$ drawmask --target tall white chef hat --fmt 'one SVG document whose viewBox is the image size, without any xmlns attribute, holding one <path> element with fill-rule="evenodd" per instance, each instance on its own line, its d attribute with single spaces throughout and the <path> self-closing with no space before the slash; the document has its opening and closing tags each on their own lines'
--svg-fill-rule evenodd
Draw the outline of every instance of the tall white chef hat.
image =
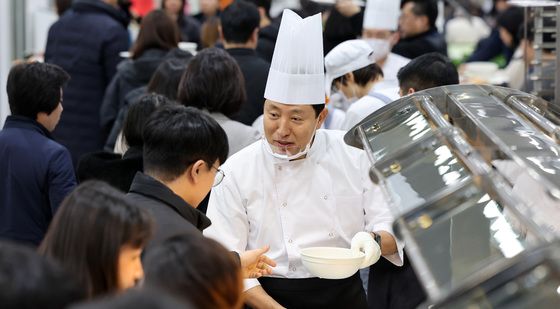
<svg viewBox="0 0 560 309">
<path fill-rule="evenodd" d="M 363 40 L 348 40 L 338 45 L 329 52 L 325 57 L 326 78 L 325 88 L 327 96 L 330 96 L 331 87 L 333 80 L 348 73 L 349 73 L 367 66 L 375 62 L 373 55 L 374 52 L 371 46 Z"/>
<path fill-rule="evenodd" d="M 285 9 L 283 14 L 275 47 L 264 95 L 265 98 L 279 103 L 295 105 L 320 104 L 325 104 L 324 79 L 322 22 L 320 13 L 303 19 L 291 10 Z"/>
<path fill-rule="evenodd" d="M 400 14 L 400 5 L 401 1 L 395 0 L 367 0 L 364 16 L 363 23 L 363 29 L 381 29 L 395 31 L 398 29 L 398 21 Z"/>
</svg>

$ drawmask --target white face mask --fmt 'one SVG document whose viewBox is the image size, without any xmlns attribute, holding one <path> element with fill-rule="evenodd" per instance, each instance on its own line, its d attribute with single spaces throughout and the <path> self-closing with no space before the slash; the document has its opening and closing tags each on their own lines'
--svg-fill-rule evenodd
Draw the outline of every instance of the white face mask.
<svg viewBox="0 0 560 309">
<path fill-rule="evenodd" d="M 343 105 L 347 110 L 350 105 L 358 100 L 358 98 L 357 96 L 354 88 L 351 88 L 352 92 L 352 96 L 351 97 L 347 97 L 342 90 L 338 90 L 337 92 L 340 96 L 342 100 Z"/>
<path fill-rule="evenodd" d="M 367 38 L 369 39 L 364 39 L 372 48 L 374 52 L 373 56 L 375 59 L 375 61 L 379 61 L 381 59 L 385 58 L 390 52 L 390 44 L 389 40 L 373 38 Z"/>
<path fill-rule="evenodd" d="M 313 139 L 315 135 L 317 126 L 319 121 L 319 117 L 317 117 L 317 121 L 315 125 L 315 129 L 310 139 L 306 145 L 303 149 L 298 146 L 282 147 L 270 144 L 266 138 L 267 137 L 263 137 L 265 140 L 265 149 L 274 157 L 282 160 L 289 161 L 294 160 L 300 158 L 308 153 L 310 149 Z"/>
</svg>

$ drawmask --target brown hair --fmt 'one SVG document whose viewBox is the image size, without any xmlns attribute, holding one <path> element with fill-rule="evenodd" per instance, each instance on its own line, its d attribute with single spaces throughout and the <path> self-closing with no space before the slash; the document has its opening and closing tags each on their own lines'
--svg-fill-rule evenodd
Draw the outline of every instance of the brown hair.
<svg viewBox="0 0 560 309">
<path fill-rule="evenodd" d="M 243 283 L 240 267 L 232 252 L 227 251 L 224 247 L 217 242 L 201 235 L 181 235 L 170 238 L 160 245 L 149 250 L 146 254 L 144 261 L 144 265 L 146 280 L 146 285 L 160 289 L 187 300 L 200 309 L 237 309 L 242 307 L 244 300 L 242 296 Z"/>
<path fill-rule="evenodd" d="M 39 249 L 41 254 L 58 262 L 78 278 L 90 297 L 117 291 L 118 287 L 118 261 L 120 252 L 123 246 L 129 245 L 135 248 L 143 248 L 152 234 L 152 220 L 148 213 L 127 201 L 123 193 L 103 182 L 97 181 L 87 181 L 76 188 L 64 201 L 55 216 Z"/>
<path fill-rule="evenodd" d="M 132 55 L 132 59 L 138 59 L 147 49 L 154 48 L 169 50 L 176 48 L 180 39 L 180 35 L 178 27 L 175 21 L 173 21 L 163 10 L 154 10 L 143 18 L 137 39 L 131 50 Z"/>
<path fill-rule="evenodd" d="M 215 46 L 219 38 L 219 27 L 220 21 L 218 17 L 212 16 L 203 23 L 201 27 L 201 42 L 202 48 L 209 48 Z"/>
</svg>

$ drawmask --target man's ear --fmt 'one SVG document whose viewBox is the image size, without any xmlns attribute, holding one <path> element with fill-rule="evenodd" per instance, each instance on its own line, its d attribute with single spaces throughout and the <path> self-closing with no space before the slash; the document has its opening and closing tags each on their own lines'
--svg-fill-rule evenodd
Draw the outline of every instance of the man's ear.
<svg viewBox="0 0 560 309">
<path fill-rule="evenodd" d="M 318 117 L 319 118 L 318 121 L 316 129 L 322 128 L 321 127 L 323 123 L 326 119 L 328 115 L 329 111 L 326 105 L 325 106 L 325 107 L 321 112 Z"/>
<path fill-rule="evenodd" d="M 191 171 L 188 171 L 189 180 L 194 184 L 198 183 L 201 173 L 206 165 L 206 163 L 202 160 L 198 160 L 189 167 Z"/>
<path fill-rule="evenodd" d="M 407 95 L 411 94 L 416 92 L 414 88 L 409 88 L 407 92 Z"/>
</svg>

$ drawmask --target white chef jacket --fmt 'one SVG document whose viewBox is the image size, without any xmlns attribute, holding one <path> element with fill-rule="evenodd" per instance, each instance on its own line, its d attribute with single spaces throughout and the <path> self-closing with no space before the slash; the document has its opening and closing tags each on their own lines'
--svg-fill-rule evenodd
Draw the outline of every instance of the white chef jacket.
<svg viewBox="0 0 560 309">
<path fill-rule="evenodd" d="M 366 95 L 355 102 L 351 104 L 346 112 L 346 116 L 344 121 L 342 125 L 342 130 L 348 130 L 352 128 L 366 117 L 380 108 L 387 104 L 381 100 L 377 98 Z"/>
<path fill-rule="evenodd" d="M 404 57 L 393 53 L 389 53 L 382 68 L 384 79 L 375 85 L 376 90 L 380 90 L 388 88 L 394 88 L 399 86 L 398 80 L 397 78 L 397 74 L 399 70 L 410 62 L 410 59 Z"/>
<path fill-rule="evenodd" d="M 381 190 L 370 181 L 367 174 L 370 164 L 364 151 L 346 145 L 343 141 L 344 132 L 331 130 L 317 130 L 314 142 L 304 160 L 286 161 L 273 157 L 264 147 L 270 147 L 264 138 L 231 156 L 221 168 L 226 173 L 222 183 L 213 189 L 210 198 L 207 215 L 214 223 L 204 231 L 205 235 L 218 241 L 230 250 L 241 252 L 270 245 L 270 251 L 266 254 L 277 262 L 273 276 L 283 278 L 305 278 L 314 277 L 304 267 L 300 258 L 300 249 L 317 246 L 350 247 L 351 239 L 357 232 L 382 230 L 392 233 L 393 218 Z M 397 265 L 402 265 L 402 244 L 398 241 L 398 252 L 385 258 Z M 257 279 L 245 279 L 245 291 L 259 284 Z"/>
</svg>

